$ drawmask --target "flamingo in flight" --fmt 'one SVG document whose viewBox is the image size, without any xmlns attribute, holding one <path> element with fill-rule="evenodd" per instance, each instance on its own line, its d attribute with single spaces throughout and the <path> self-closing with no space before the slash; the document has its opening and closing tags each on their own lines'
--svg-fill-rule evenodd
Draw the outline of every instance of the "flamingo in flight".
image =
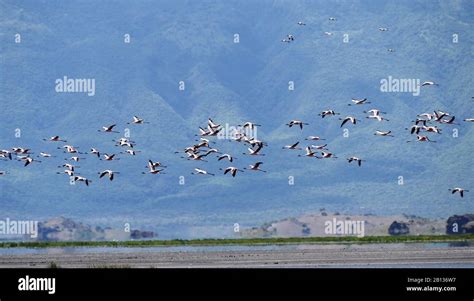
<svg viewBox="0 0 474 301">
<path fill-rule="evenodd" d="M 298 147 L 299 141 L 291 145 L 287 145 L 281 148 L 284 148 L 282 149 L 295 150 L 301 150 L 301 147 Z"/>
<path fill-rule="evenodd" d="M 114 177 L 114 174 L 120 174 L 120 172 L 118 172 L 110 170 L 108 170 L 108 169 L 98 173 L 99 174 L 99 178 L 103 178 L 104 176 L 108 176 L 109 180 L 112 181 L 113 181 Z"/>
<path fill-rule="evenodd" d="M 264 164 L 262 163 L 264 162 L 256 162 L 255 164 L 251 165 L 249 165 L 249 168 L 244 168 L 245 170 L 249 170 L 256 171 L 267 172 L 264 170 L 260 169 L 260 165 Z"/>
<path fill-rule="evenodd" d="M 116 131 L 113 130 L 116 125 L 117 124 L 113 124 L 108 126 L 103 126 L 102 129 L 98 130 L 99 132 L 114 133 L 118 133 L 120 132 Z"/>
<path fill-rule="evenodd" d="M 137 116 L 133 116 L 133 118 L 131 122 L 127 122 L 127 124 L 143 124 L 148 123 L 150 122 L 144 121 L 145 120 Z"/>
<path fill-rule="evenodd" d="M 62 142 L 66 143 L 67 141 L 68 140 L 64 140 L 59 137 L 61 136 L 53 136 L 48 139 L 43 139 L 44 141 L 55 142 Z"/>
<path fill-rule="evenodd" d="M 225 168 L 224 170 L 224 175 L 228 173 L 229 173 L 234 177 L 236 176 L 237 172 L 244 172 L 244 171 L 232 166 Z M 221 167 L 220 170 L 223 170 Z"/>
<path fill-rule="evenodd" d="M 353 157 L 347 158 L 347 159 L 349 163 L 353 162 L 357 162 L 358 166 L 361 166 L 361 163 L 364 161 L 366 161 L 361 159 L 361 158 L 355 156 L 351 156 Z"/>
<path fill-rule="evenodd" d="M 469 192 L 469 190 L 466 190 L 462 188 L 456 187 L 457 188 L 449 189 L 449 192 L 450 190 L 452 194 L 459 193 L 462 199 L 464 196 L 464 192 Z"/>
<path fill-rule="evenodd" d="M 202 169 L 196 168 L 193 170 L 195 171 L 190 174 L 197 175 L 206 175 L 215 176 L 215 174 L 207 172 L 207 171 Z"/>
<path fill-rule="evenodd" d="M 367 98 L 359 99 L 352 98 L 351 101 L 354 103 L 352 104 L 348 104 L 348 106 L 352 106 L 353 104 L 356 105 L 360 105 L 372 103 L 369 101 L 367 101 Z"/>
<path fill-rule="evenodd" d="M 302 122 L 304 121 L 298 120 L 291 120 L 290 122 L 286 124 L 287 126 L 291 128 L 293 126 L 299 126 L 301 130 L 302 128 L 303 130 L 303 125 L 310 125 L 307 123 Z"/>
</svg>

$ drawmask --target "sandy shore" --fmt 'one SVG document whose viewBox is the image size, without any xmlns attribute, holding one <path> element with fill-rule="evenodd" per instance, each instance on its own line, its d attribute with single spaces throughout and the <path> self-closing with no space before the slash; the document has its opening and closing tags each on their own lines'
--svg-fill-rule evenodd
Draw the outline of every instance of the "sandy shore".
<svg viewBox="0 0 474 301">
<path fill-rule="evenodd" d="M 237 268 L 300 267 L 470 267 L 474 267 L 474 247 L 425 247 L 415 244 L 368 244 L 366 245 L 313 245 L 299 249 L 285 250 L 213 251 L 195 251 L 187 252 L 163 251 L 155 252 L 143 249 L 119 252 L 68 252 L 54 251 L 43 254 L 4 254 L 0 256 L 0 268 L 47 268 L 52 261 L 62 268 L 115 267 L 150 268 L 222 268 L 233 267 Z"/>
</svg>

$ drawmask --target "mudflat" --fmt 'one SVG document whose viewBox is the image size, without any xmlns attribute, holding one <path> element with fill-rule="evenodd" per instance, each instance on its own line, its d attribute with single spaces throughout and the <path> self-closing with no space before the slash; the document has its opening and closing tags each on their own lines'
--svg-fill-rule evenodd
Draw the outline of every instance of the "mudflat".
<svg viewBox="0 0 474 301">
<path fill-rule="evenodd" d="M 81 251 L 54 249 L 39 253 L 5 253 L 0 256 L 0 268 L 47 268 L 53 266 L 64 268 L 210 268 L 304 268 L 327 267 L 335 268 L 366 267 L 372 268 L 383 267 L 459 267 L 474 268 L 474 247 L 470 246 L 463 247 L 429 246 L 414 243 L 412 244 L 319 244 L 300 246 L 296 245 L 289 248 L 285 248 L 246 250 L 219 250 L 191 249 L 184 251 L 168 250 L 164 247 L 158 251 L 146 248 L 125 248 L 119 251 L 115 251 L 111 248 L 110 252 L 103 248 L 96 252 L 93 247 Z"/>
</svg>

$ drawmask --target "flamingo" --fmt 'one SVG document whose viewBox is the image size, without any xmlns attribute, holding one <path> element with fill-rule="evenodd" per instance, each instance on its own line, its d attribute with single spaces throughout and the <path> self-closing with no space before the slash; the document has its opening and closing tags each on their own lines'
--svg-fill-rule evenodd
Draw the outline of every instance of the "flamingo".
<svg viewBox="0 0 474 301">
<path fill-rule="evenodd" d="M 43 139 L 44 141 L 57 142 L 62 142 L 66 143 L 67 141 L 60 138 L 60 136 L 53 136 L 48 139 Z"/>
<path fill-rule="evenodd" d="M 0 157 L 3 158 L 10 158 L 8 159 L 12 160 L 12 153 L 8 150 L 1 150 L 0 153 Z"/>
<path fill-rule="evenodd" d="M 256 146 L 254 145 L 259 145 L 266 146 L 267 144 L 262 141 L 255 138 L 252 138 L 247 141 L 243 141 L 248 143 L 254 147 Z"/>
<path fill-rule="evenodd" d="M 108 176 L 110 181 L 112 181 L 114 178 L 114 174 L 120 174 L 120 172 L 116 172 L 111 170 L 109 170 L 108 169 L 98 173 L 99 174 L 99 178 L 101 178 L 107 175 Z"/>
<path fill-rule="evenodd" d="M 145 121 L 143 121 L 145 120 L 137 116 L 133 116 L 133 118 L 132 122 L 127 122 L 127 124 L 139 124 L 150 123 Z"/>
<path fill-rule="evenodd" d="M 42 161 L 37 160 L 27 156 L 26 157 L 22 157 L 19 159 L 25 161 L 24 167 L 28 166 L 29 165 L 34 162 L 36 162 L 41 163 Z"/>
<path fill-rule="evenodd" d="M 148 160 L 147 167 L 147 168 L 151 169 L 155 169 L 157 167 L 166 167 L 164 168 L 168 167 L 161 164 L 163 163 L 157 161 L 155 162 L 151 160 Z"/>
<path fill-rule="evenodd" d="M 111 133 L 109 132 L 115 133 L 119 133 L 118 131 L 114 131 L 113 129 L 116 125 L 117 124 L 113 124 L 108 126 L 103 126 L 101 130 L 97 130 L 100 132 L 104 132 Z"/>
<path fill-rule="evenodd" d="M 382 114 L 386 114 L 386 112 L 383 112 L 378 109 L 373 109 L 366 111 L 362 111 L 365 113 L 375 115 L 380 115 L 382 112 Z"/>
<path fill-rule="evenodd" d="M 209 140 L 207 139 L 203 140 L 201 140 L 201 142 L 192 146 L 193 149 L 196 150 L 202 147 L 209 147 Z"/>
<path fill-rule="evenodd" d="M 345 117 L 347 118 L 341 119 L 341 118 L 338 120 L 343 120 L 343 122 L 342 122 L 340 127 L 341 127 L 346 123 L 349 121 L 353 124 L 355 125 L 356 124 L 358 120 L 354 117 L 350 116 Z"/>
<path fill-rule="evenodd" d="M 210 143 L 216 144 L 214 143 L 216 142 L 211 141 L 208 139 L 201 137 L 200 136 L 199 140 L 195 140 L 195 141 L 199 141 L 200 143 L 204 143 L 203 142 L 207 144 L 208 148 Z"/>
<path fill-rule="evenodd" d="M 441 129 L 435 126 L 423 126 L 422 129 L 423 129 L 427 132 L 431 132 L 441 134 Z"/>
<path fill-rule="evenodd" d="M 430 140 L 428 136 L 418 135 L 417 136 L 417 141 L 420 142 L 431 142 L 433 143 L 437 141 L 434 141 Z M 407 141 L 407 143 L 411 142 L 413 141 Z"/>
<path fill-rule="evenodd" d="M 210 149 L 210 146 L 208 145 L 212 144 L 210 143 L 215 144 L 215 142 L 208 140 L 210 139 L 202 138 L 202 137 L 198 140 L 194 140 L 200 143 L 195 144 L 193 147 L 197 149 L 197 148 L 204 147 L 209 147 Z"/>
<path fill-rule="evenodd" d="M 75 172 L 69 169 L 67 169 L 62 172 L 55 172 L 58 174 L 66 174 L 71 177 L 72 176 L 74 176 Z"/>
<path fill-rule="evenodd" d="M 120 158 L 115 159 L 117 158 L 115 158 L 116 154 L 110 154 L 112 155 L 106 154 L 103 155 L 104 159 L 103 160 L 107 161 L 120 160 Z"/>
<path fill-rule="evenodd" d="M 258 145 L 256 149 L 248 148 L 249 153 L 247 154 L 248 153 L 243 153 L 244 155 L 259 156 L 266 156 L 263 154 L 258 153 L 260 152 L 260 151 L 263 147 L 263 145 L 259 144 L 261 145 Z"/>
<path fill-rule="evenodd" d="M 31 154 L 30 151 L 31 149 L 19 147 L 13 147 L 12 150 L 14 153 L 19 154 Z"/>
<path fill-rule="evenodd" d="M 222 153 L 215 148 L 210 148 L 212 149 L 208 149 L 205 153 L 204 155 L 206 156 L 212 153 L 216 153 L 218 154 Z"/>
<path fill-rule="evenodd" d="M 75 161 L 75 162 L 79 162 L 81 159 L 85 159 L 86 158 L 81 158 L 76 156 L 72 156 L 74 157 L 69 158 L 69 160 Z M 65 159 L 63 160 L 68 160 L 68 159 Z"/>
<path fill-rule="evenodd" d="M 372 102 L 367 101 L 367 98 L 359 99 L 352 98 L 351 101 L 355 104 L 353 105 L 359 105 L 368 104 Z M 348 104 L 348 106 L 352 106 L 353 104 Z"/>
<path fill-rule="evenodd" d="M 379 121 L 385 120 L 388 121 L 390 120 L 384 118 L 381 116 L 380 115 L 381 113 L 386 114 L 386 112 L 381 112 L 380 110 L 376 109 L 372 109 L 368 111 L 364 111 L 364 113 L 372 114 L 366 117 L 367 118 L 376 119 Z"/>
<path fill-rule="evenodd" d="M 198 135 L 201 136 L 209 136 L 209 134 L 212 133 L 208 130 L 204 129 L 201 127 L 199 127 L 200 134 Z"/>
<path fill-rule="evenodd" d="M 380 122 L 381 121 L 390 121 L 382 116 L 378 115 L 369 115 L 371 116 L 367 116 L 366 118 L 371 119 L 376 119 Z"/>
<path fill-rule="evenodd" d="M 133 141 L 131 141 L 125 138 L 120 138 L 117 142 L 116 146 L 119 146 L 123 147 L 123 146 L 131 148 L 135 147 L 134 146 Z"/>
<path fill-rule="evenodd" d="M 233 135 L 232 139 L 237 142 L 248 142 L 250 140 L 246 135 L 245 133 L 240 133 L 238 132 Z"/>
<path fill-rule="evenodd" d="M 97 155 L 98 158 L 100 158 L 100 152 L 95 148 L 91 148 L 90 153 L 91 154 Z"/>
<path fill-rule="evenodd" d="M 441 121 L 443 117 L 451 115 L 449 113 L 440 111 L 434 111 L 434 113 L 433 117 L 434 117 L 436 122 L 440 122 Z"/>
<path fill-rule="evenodd" d="M 193 172 L 190 174 L 197 175 L 206 175 L 215 176 L 215 174 L 207 172 L 207 171 L 202 169 L 196 168 L 195 167 L 195 172 Z"/>
<path fill-rule="evenodd" d="M 309 157 L 316 157 L 316 152 L 314 152 L 309 146 L 307 147 L 306 148 L 306 154 L 304 156 Z M 302 157 L 303 155 L 298 155 L 298 157 Z"/>
<path fill-rule="evenodd" d="M 208 118 L 208 126 L 210 129 L 215 130 L 220 127 L 221 127 L 221 125 L 216 123 L 210 118 Z"/>
<path fill-rule="evenodd" d="M 305 138 L 305 140 L 317 141 L 320 140 L 324 140 L 326 139 L 322 139 L 318 136 L 307 136 L 309 137 Z"/>
<path fill-rule="evenodd" d="M 142 174 L 166 174 L 162 171 L 164 171 L 164 169 L 161 169 L 149 168 L 149 171 L 147 172 L 142 172 Z"/>
<path fill-rule="evenodd" d="M 321 157 L 319 157 L 315 156 L 319 159 L 332 158 L 338 158 L 335 155 L 329 152 L 323 152 L 325 151 L 321 152 Z"/>
<path fill-rule="evenodd" d="M 427 125 L 427 120 L 423 119 L 416 118 L 418 119 L 415 120 L 410 122 L 414 122 L 416 126 L 417 125 L 421 123 L 424 127 L 425 126 Z"/>
<path fill-rule="evenodd" d="M 51 154 L 44 152 L 40 152 L 38 157 L 49 158 L 54 157 L 56 157 L 51 155 Z"/>
<path fill-rule="evenodd" d="M 328 145 L 326 144 L 322 145 L 311 145 L 311 149 L 312 148 L 319 150 L 323 150 L 327 148 L 324 148 Z"/>
<path fill-rule="evenodd" d="M 433 81 L 426 81 L 421 84 L 422 87 L 427 86 L 439 86 L 439 84 L 438 84 Z"/>
<path fill-rule="evenodd" d="M 469 190 L 466 190 L 462 188 L 456 187 L 457 188 L 449 189 L 449 192 L 450 190 L 452 194 L 455 194 L 457 191 L 460 195 L 462 199 L 464 195 L 464 192 L 469 192 Z"/>
<path fill-rule="evenodd" d="M 192 145 L 194 146 L 187 147 L 184 149 L 184 153 L 188 153 L 190 152 L 194 153 L 199 151 L 199 149 L 198 145 Z M 176 151 L 175 153 L 180 153 L 180 151 Z"/>
<path fill-rule="evenodd" d="M 322 116 L 320 117 L 325 118 L 327 116 L 341 115 L 339 114 L 341 113 L 337 113 L 333 110 L 325 110 L 318 114 L 318 116 Z"/>
<path fill-rule="evenodd" d="M 354 162 L 352 161 L 357 162 L 358 166 L 361 166 L 361 162 L 365 161 L 358 157 L 353 156 L 347 159 L 349 163 Z"/>
<path fill-rule="evenodd" d="M 93 182 L 92 181 L 84 177 L 80 176 L 74 176 L 74 178 L 73 178 L 75 182 L 80 181 L 78 182 L 83 182 L 87 185 L 85 186 L 89 186 L 89 183 Z"/>
<path fill-rule="evenodd" d="M 419 117 L 423 117 L 427 119 L 428 120 L 432 120 L 436 114 L 424 113 L 422 114 L 418 114 L 417 116 Z"/>
<path fill-rule="evenodd" d="M 58 149 L 64 148 L 66 153 L 79 153 L 77 149 L 79 147 L 75 147 L 71 145 L 65 145 L 62 147 L 58 147 Z"/>
<path fill-rule="evenodd" d="M 252 130 L 256 127 L 261 126 L 260 124 L 256 124 L 252 122 L 246 122 L 242 125 L 238 125 L 245 129 L 246 128 L 252 129 Z"/>
<path fill-rule="evenodd" d="M 385 131 L 375 130 L 377 131 L 373 134 L 376 135 L 381 136 L 385 136 L 394 137 L 391 133 L 393 132 L 391 131 Z"/>
<path fill-rule="evenodd" d="M 291 120 L 290 122 L 286 124 L 286 125 L 290 127 L 290 128 L 295 125 L 301 127 L 299 128 L 303 129 L 303 125 L 310 125 L 307 123 L 305 123 L 300 120 Z"/>
<path fill-rule="evenodd" d="M 223 129 L 221 128 L 213 128 L 210 126 L 208 126 L 208 132 L 207 136 L 217 136 L 217 134 Z"/>
<path fill-rule="evenodd" d="M 188 153 L 188 157 L 187 160 L 189 160 L 202 161 L 207 162 L 207 161 L 203 159 L 203 158 L 208 155 L 206 154 L 202 154 Z M 180 157 L 183 158 L 185 157 Z"/>
<path fill-rule="evenodd" d="M 264 162 L 256 162 L 255 164 L 251 165 L 249 165 L 249 168 L 245 168 L 243 169 L 256 171 L 267 172 L 264 170 L 260 169 L 260 165 L 264 164 L 262 163 Z"/>
<path fill-rule="evenodd" d="M 184 152 L 187 156 L 187 158 L 189 158 L 193 156 L 193 155 L 197 155 L 199 152 L 199 150 L 186 149 Z M 184 158 L 182 155 L 181 158 Z M 174 153 L 178 153 L 180 152 L 176 152 Z"/>
<path fill-rule="evenodd" d="M 64 167 L 71 171 L 75 171 L 75 168 L 79 168 L 79 166 L 75 166 L 71 164 L 67 163 L 64 164 L 60 166 L 58 166 L 58 168 L 60 167 Z"/>
<path fill-rule="evenodd" d="M 244 171 L 232 166 L 228 167 L 224 170 L 224 175 L 228 173 L 229 173 L 233 176 L 231 177 L 235 177 L 238 171 L 243 172 L 244 172 Z M 220 170 L 223 170 L 221 167 Z"/>
<path fill-rule="evenodd" d="M 454 123 L 455 117 L 455 116 L 450 117 L 452 118 L 445 120 L 446 119 L 441 119 L 438 121 L 442 124 L 456 124 L 458 123 Z"/>
<path fill-rule="evenodd" d="M 230 162 L 233 162 L 234 158 L 230 155 L 228 154 L 224 154 L 220 156 L 218 156 L 218 161 L 220 161 L 224 159 L 226 159 Z"/>
<path fill-rule="evenodd" d="M 299 141 L 291 145 L 287 145 L 281 148 L 284 148 L 282 149 L 297 150 L 301 150 L 301 148 L 299 147 L 297 147 L 299 143 Z"/>
<path fill-rule="evenodd" d="M 136 154 L 141 152 L 142 151 L 132 150 L 126 150 L 125 153 L 127 153 L 133 156 L 137 155 Z M 120 152 L 120 154 L 124 154 L 124 152 Z"/>
</svg>

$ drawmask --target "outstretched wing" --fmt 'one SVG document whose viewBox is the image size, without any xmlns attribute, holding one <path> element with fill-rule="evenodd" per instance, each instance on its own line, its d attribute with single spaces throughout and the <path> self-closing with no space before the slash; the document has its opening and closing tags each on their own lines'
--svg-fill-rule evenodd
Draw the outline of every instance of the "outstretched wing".
<svg viewBox="0 0 474 301">
<path fill-rule="evenodd" d="M 347 123 L 348 120 L 349 122 L 349 118 L 345 118 L 347 119 L 344 119 L 340 127 L 341 127 L 346 123 Z"/>
</svg>

